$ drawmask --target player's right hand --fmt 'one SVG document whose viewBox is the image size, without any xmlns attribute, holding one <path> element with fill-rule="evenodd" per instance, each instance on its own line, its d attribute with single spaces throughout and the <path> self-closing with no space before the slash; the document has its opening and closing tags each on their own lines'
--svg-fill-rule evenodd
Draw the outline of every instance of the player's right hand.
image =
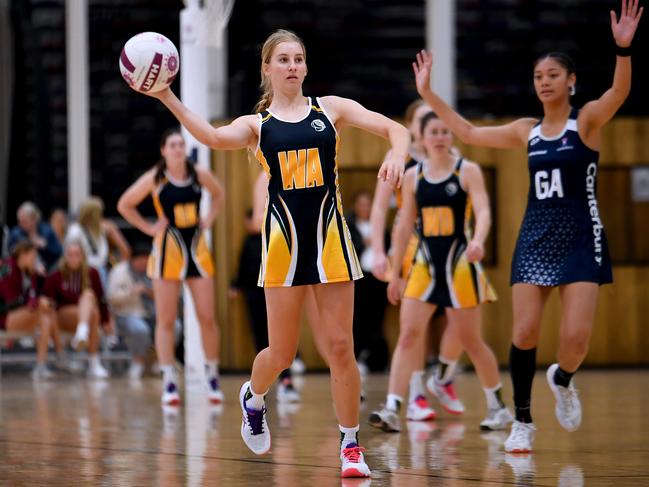
<svg viewBox="0 0 649 487">
<path fill-rule="evenodd" d="M 430 91 L 430 79 L 433 61 L 432 53 L 430 53 L 422 49 L 416 56 L 416 62 L 413 62 L 413 69 L 415 76 L 415 80 L 418 93 L 423 96 L 424 93 Z"/>
</svg>

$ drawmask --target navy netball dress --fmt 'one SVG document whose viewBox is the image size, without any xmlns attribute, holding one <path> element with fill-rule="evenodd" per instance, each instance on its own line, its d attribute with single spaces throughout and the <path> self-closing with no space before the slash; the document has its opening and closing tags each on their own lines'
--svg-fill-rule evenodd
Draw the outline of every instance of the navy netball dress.
<svg viewBox="0 0 649 487">
<path fill-rule="evenodd" d="M 524 283 L 542 286 L 554 286 L 577 282 L 592 282 L 603 284 L 612 282 L 612 272 L 607 242 L 601 220 L 596 197 L 599 153 L 587 147 L 580 138 L 577 125 L 578 110 L 572 109 L 563 131 L 557 137 L 545 137 L 541 131 L 541 120 L 531 131 L 528 140 L 528 158 L 530 185 L 527 208 L 520 231 L 512 263 L 511 284 Z"/>
</svg>

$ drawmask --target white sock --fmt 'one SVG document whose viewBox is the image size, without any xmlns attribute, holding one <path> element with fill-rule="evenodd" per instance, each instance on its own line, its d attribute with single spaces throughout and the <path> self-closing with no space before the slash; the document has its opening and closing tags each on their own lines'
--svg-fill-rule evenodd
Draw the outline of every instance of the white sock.
<svg viewBox="0 0 649 487">
<path fill-rule="evenodd" d="M 418 370 L 413 372 L 410 379 L 409 392 L 409 403 L 413 403 L 418 396 L 426 396 L 423 387 L 423 382 L 424 370 Z"/>
<path fill-rule="evenodd" d="M 437 368 L 435 377 L 437 382 L 445 385 L 450 383 L 454 380 L 454 375 L 457 364 L 457 360 L 453 361 L 446 358 L 440 355 L 439 358 L 439 364 Z"/>
<path fill-rule="evenodd" d="M 218 368 L 218 361 L 215 360 L 213 361 L 206 360 L 205 365 L 205 370 L 208 381 L 209 380 L 213 378 L 218 377 L 219 373 Z"/>
<path fill-rule="evenodd" d="M 485 395 L 488 409 L 492 410 L 494 409 L 501 409 L 504 405 L 500 397 L 500 391 L 502 387 L 502 383 L 498 383 L 497 385 L 492 388 L 483 388 Z"/>
<path fill-rule="evenodd" d="M 258 394 L 254 392 L 251 386 L 249 386 L 249 390 L 252 396 L 245 400 L 245 404 L 248 408 L 258 410 L 262 410 L 265 404 L 264 397 L 268 391 L 262 394 Z"/>
<path fill-rule="evenodd" d="M 176 376 L 175 369 L 174 365 L 161 365 L 160 368 L 162 372 L 163 376 L 163 383 L 165 386 L 170 383 L 176 384 Z"/>
<path fill-rule="evenodd" d="M 92 367 L 101 366 L 101 365 L 98 354 L 90 354 L 88 357 L 89 366 Z"/>
<path fill-rule="evenodd" d="M 79 322 L 77 326 L 75 334 L 76 333 L 81 333 L 82 330 L 86 330 L 82 333 L 87 333 L 88 329 L 89 331 L 89 326 L 87 322 Z"/>
<path fill-rule="evenodd" d="M 358 432 L 360 428 L 359 425 L 349 428 L 338 425 L 341 433 L 341 450 L 348 447 L 352 444 L 358 446 Z"/>
<path fill-rule="evenodd" d="M 385 407 L 390 410 L 392 411 L 399 412 L 402 402 L 403 404 L 403 399 L 401 396 L 394 394 L 388 394 L 387 397 Z"/>
</svg>

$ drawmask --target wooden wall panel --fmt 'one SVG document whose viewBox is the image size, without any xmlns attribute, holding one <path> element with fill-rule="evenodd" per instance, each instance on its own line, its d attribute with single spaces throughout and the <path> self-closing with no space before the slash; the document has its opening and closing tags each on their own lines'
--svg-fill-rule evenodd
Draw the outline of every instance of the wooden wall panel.
<svg viewBox="0 0 649 487">
<path fill-rule="evenodd" d="M 222 331 L 222 363 L 224 368 L 248 369 L 255 355 L 242 298 L 227 300 L 226 291 L 238 263 L 239 250 L 244 237 L 243 218 L 251 203 L 252 186 L 259 169 L 257 163 L 243 151 L 214 153 L 215 173 L 227 188 L 226 206 L 217 220 L 215 236 L 215 252 L 218 272 L 216 283 L 217 314 Z M 525 150 L 499 150 L 457 145 L 466 157 L 497 170 L 498 265 L 486 269 L 499 295 L 498 302 L 485 306 L 483 316 L 484 336 L 492 346 L 501 364 L 507 364 L 511 335 L 512 317 L 511 289 L 509 285 L 511 258 L 527 200 L 528 180 Z M 597 365 L 614 364 L 649 364 L 649 266 L 615 266 L 615 284 L 602 288 L 587 364 Z M 649 119 L 622 119 L 611 122 L 604 132 L 601 155 L 602 166 L 622 166 L 649 162 Z M 355 129 L 344 129 L 341 134 L 339 168 L 378 168 L 389 145 L 382 139 Z M 561 306 L 556 291 L 548 302 L 544 318 L 538 355 L 539 364 L 553 362 L 556 353 Z M 312 367 L 320 367 L 324 364 L 317 352 L 306 323 L 302 329 L 300 349 L 305 362 Z M 394 347 L 398 333 L 398 314 L 395 308 L 388 310 L 384 329 L 390 348 Z M 341 178 L 342 193 L 346 203 L 367 179 L 366 175 L 354 176 L 347 189 L 345 179 Z M 609 207 L 601 213 L 615 219 L 633 218 Z M 607 205 L 615 204 L 615 195 L 605 195 Z M 636 249 L 636 255 L 648 255 L 649 249 Z M 628 184 L 620 183 L 618 190 L 627 191 Z M 639 217 L 645 213 L 641 208 Z"/>
</svg>

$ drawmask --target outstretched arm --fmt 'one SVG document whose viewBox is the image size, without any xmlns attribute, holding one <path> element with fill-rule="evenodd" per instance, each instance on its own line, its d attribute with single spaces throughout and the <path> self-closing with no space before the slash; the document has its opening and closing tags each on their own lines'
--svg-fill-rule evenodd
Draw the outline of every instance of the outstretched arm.
<svg viewBox="0 0 649 487">
<path fill-rule="evenodd" d="M 420 95 L 440 118 L 462 142 L 478 146 L 498 148 L 513 148 L 524 147 L 527 143 L 528 133 L 537 120 L 530 118 L 523 118 L 501 126 L 489 127 L 479 127 L 474 125 L 454 110 L 437 94 L 430 88 L 430 75 L 432 68 L 432 54 L 422 50 L 416 57 L 416 61 L 413 65 L 417 89 Z"/>
<path fill-rule="evenodd" d="M 388 182 L 394 186 L 400 186 L 404 170 L 404 163 L 407 158 L 411 139 L 410 133 L 406 128 L 381 114 L 367 109 L 353 100 L 334 96 L 325 96 L 322 100 L 335 123 L 341 127 L 346 125 L 360 128 L 390 141 L 392 148 L 390 157 L 385 159 L 378 173 L 378 178 Z"/>
<path fill-rule="evenodd" d="M 174 115 L 183 126 L 201 143 L 213 149 L 234 150 L 255 146 L 257 135 L 254 128 L 258 118 L 254 115 L 241 116 L 229 124 L 221 127 L 215 128 L 207 121 L 187 108 L 168 87 L 166 89 L 149 95 L 160 100 Z"/>
<path fill-rule="evenodd" d="M 631 85 L 631 56 L 616 56 L 616 63 L 612 86 L 598 99 L 585 104 L 580 114 L 581 119 L 585 123 L 587 132 L 599 129 L 612 118 L 625 101 L 630 91 Z M 644 7 L 638 8 L 639 0 L 622 0 L 621 10 L 619 21 L 614 10 L 610 12 L 612 33 L 616 44 L 619 48 L 626 48 L 630 47 L 643 11 Z"/>
</svg>

